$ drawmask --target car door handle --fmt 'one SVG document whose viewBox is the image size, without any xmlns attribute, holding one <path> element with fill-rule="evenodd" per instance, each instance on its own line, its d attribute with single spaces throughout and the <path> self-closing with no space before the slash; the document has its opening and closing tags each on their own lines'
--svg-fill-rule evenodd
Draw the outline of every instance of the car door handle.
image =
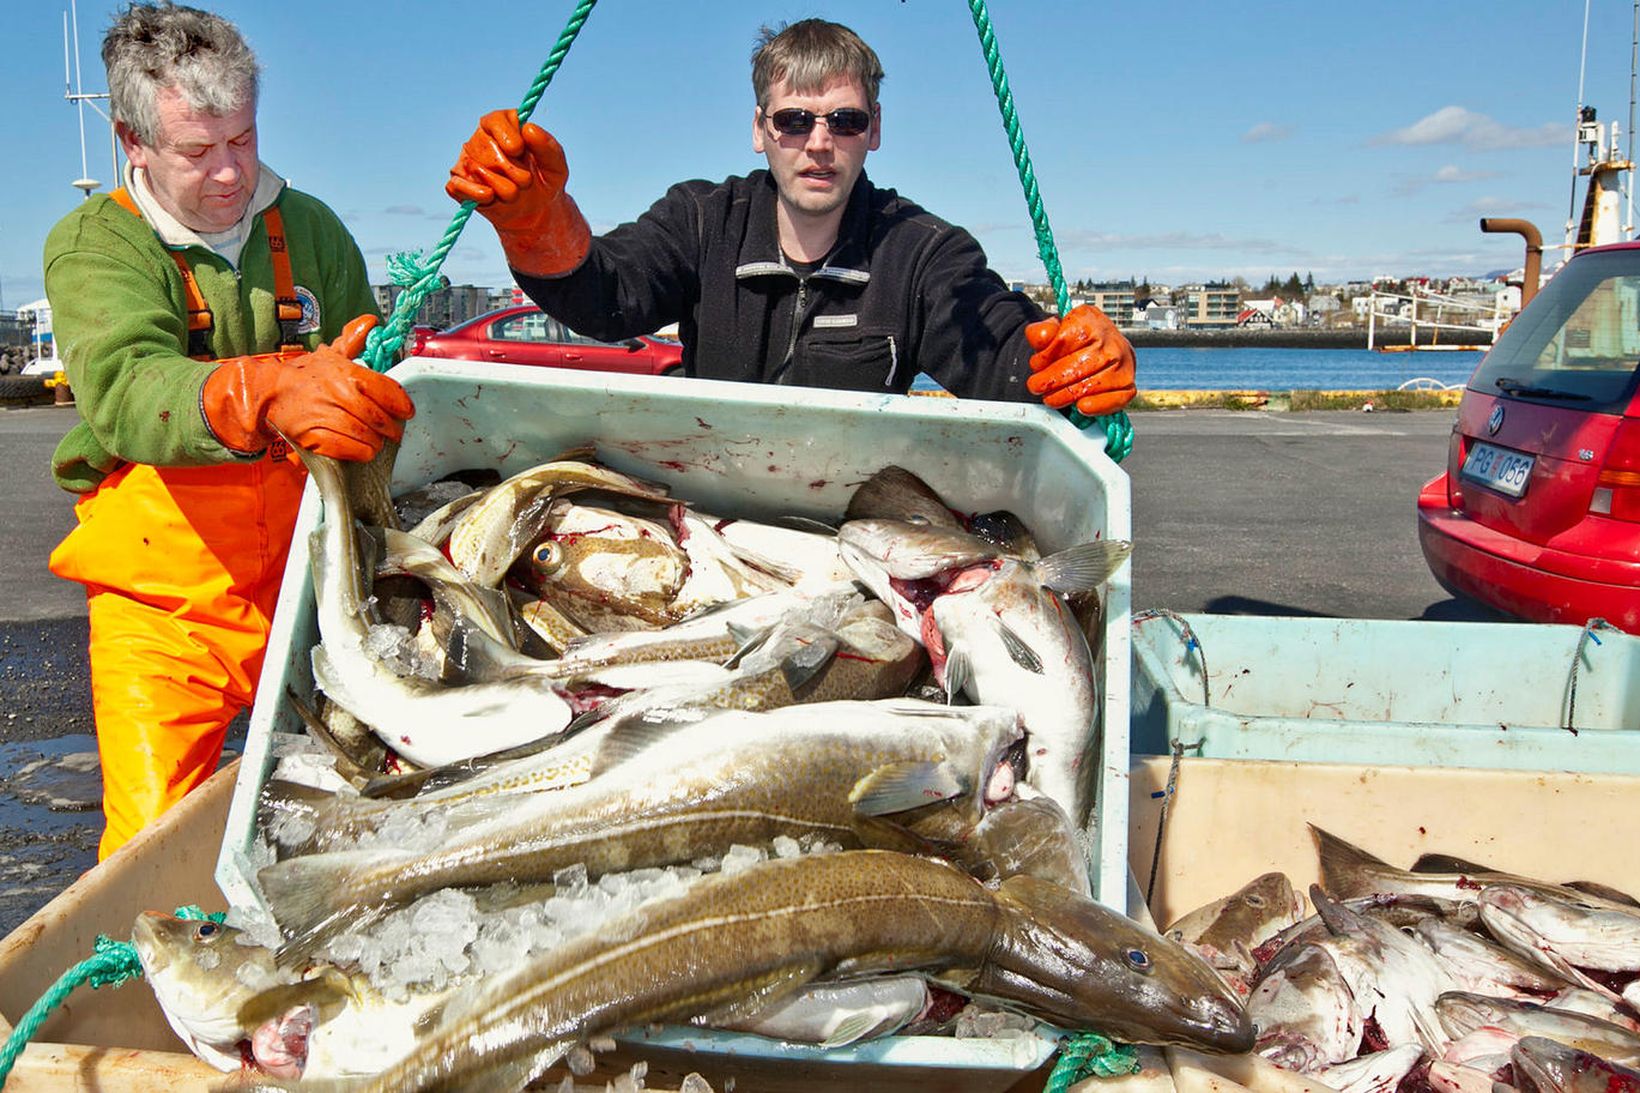
<svg viewBox="0 0 1640 1093">
<path fill-rule="evenodd" d="M 577 361 L 582 360 L 584 355 L 580 353 L 566 351 L 563 358 L 567 361 Z"/>
<path fill-rule="evenodd" d="M 507 355 L 506 350 L 492 348 L 486 351 L 488 356 L 495 359 L 505 359 Z"/>
</svg>

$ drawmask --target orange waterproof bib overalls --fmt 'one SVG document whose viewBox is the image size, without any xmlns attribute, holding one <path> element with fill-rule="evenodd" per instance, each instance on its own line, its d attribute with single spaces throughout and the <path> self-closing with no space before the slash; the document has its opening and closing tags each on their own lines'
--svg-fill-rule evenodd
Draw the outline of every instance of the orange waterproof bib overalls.
<svg viewBox="0 0 1640 1093">
<path fill-rule="evenodd" d="M 123 465 L 75 504 L 78 525 L 50 555 L 52 573 L 86 585 L 90 630 L 91 678 L 106 822 L 98 852 L 103 860 L 215 771 L 229 723 L 254 697 L 306 474 L 281 442 L 259 460 L 200 467 Z M 279 210 L 271 207 L 262 213 L 273 260 L 283 353 L 305 352 L 295 335 L 300 313 Z M 188 293 L 190 357 L 211 360 L 207 342 L 213 319 L 183 254 L 172 251 Z M 135 215 L 141 215 L 123 188 L 110 196 Z"/>
</svg>

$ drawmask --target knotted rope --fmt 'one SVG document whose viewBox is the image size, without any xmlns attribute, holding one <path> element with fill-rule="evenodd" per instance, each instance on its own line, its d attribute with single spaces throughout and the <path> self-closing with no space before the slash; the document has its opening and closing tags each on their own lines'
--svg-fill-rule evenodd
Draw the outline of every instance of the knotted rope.
<svg viewBox="0 0 1640 1093">
<path fill-rule="evenodd" d="M 94 989 L 104 986 L 118 986 L 144 974 L 134 945 L 99 935 L 94 944 L 94 955 L 70 968 L 53 984 L 21 1018 L 0 1049 L 0 1087 L 4 1084 L 19 1056 L 42 1024 L 76 987 L 87 983 Z M 190 905 L 175 909 L 177 918 L 222 922 L 226 916 L 221 913 L 206 914 L 196 906 Z"/>
</svg>

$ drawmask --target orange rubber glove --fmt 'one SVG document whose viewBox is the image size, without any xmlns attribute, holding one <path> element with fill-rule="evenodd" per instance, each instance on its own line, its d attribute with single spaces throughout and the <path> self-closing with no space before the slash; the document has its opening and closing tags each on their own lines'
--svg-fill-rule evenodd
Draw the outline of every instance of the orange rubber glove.
<svg viewBox="0 0 1640 1093">
<path fill-rule="evenodd" d="M 568 170 L 563 150 L 554 136 L 532 122 L 520 127 L 515 109 L 487 113 L 453 165 L 445 191 L 456 201 L 472 200 L 495 228 L 511 268 L 541 278 L 571 273 L 590 250 L 591 230 L 572 198 L 564 191 Z"/>
<path fill-rule="evenodd" d="M 1062 318 L 1049 318 L 1025 327 L 1027 342 L 1036 352 L 1028 362 L 1034 374 L 1027 380 L 1028 391 L 1042 398 L 1047 407 L 1058 409 L 1074 404 L 1077 411 L 1089 417 L 1113 414 L 1136 396 L 1136 363 L 1132 346 L 1102 311 L 1090 305 L 1079 305 Z"/>
<path fill-rule="evenodd" d="M 308 451 L 343 460 L 366 461 L 376 455 L 386 439 L 399 440 L 402 435 L 402 422 L 415 415 L 412 402 L 399 383 L 352 360 L 363 351 L 368 333 L 379 321 L 372 314 L 352 320 L 333 343 L 302 354 L 272 354 L 225 359 L 205 380 L 200 403 L 209 428 L 226 447 L 241 452 L 260 452 L 281 434 Z"/>
</svg>

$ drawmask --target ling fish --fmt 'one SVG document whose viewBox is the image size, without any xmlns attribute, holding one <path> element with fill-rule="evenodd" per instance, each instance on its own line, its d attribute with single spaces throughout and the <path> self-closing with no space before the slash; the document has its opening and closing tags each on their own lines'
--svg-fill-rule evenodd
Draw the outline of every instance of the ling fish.
<svg viewBox="0 0 1640 1093">
<path fill-rule="evenodd" d="M 423 1037 L 414 1052 L 368 1081 L 315 1088 L 393 1091 L 474 1087 L 498 1073 L 513 1081 L 538 1075 L 578 1041 L 613 1029 L 772 1005 L 822 975 L 925 969 L 974 996 L 996 999 L 1065 1028 L 1098 1028 L 1125 1042 L 1182 1045 L 1215 1052 L 1245 1052 L 1253 1042 L 1253 1031 L 1237 1000 L 1196 957 L 1132 920 L 1050 882 L 1020 875 L 991 891 L 950 864 L 895 852 L 867 850 L 765 862 L 737 873 L 706 877 L 677 898 L 650 904 L 484 985 L 461 1004 L 448 1006 L 444 1023 Z"/>
</svg>

